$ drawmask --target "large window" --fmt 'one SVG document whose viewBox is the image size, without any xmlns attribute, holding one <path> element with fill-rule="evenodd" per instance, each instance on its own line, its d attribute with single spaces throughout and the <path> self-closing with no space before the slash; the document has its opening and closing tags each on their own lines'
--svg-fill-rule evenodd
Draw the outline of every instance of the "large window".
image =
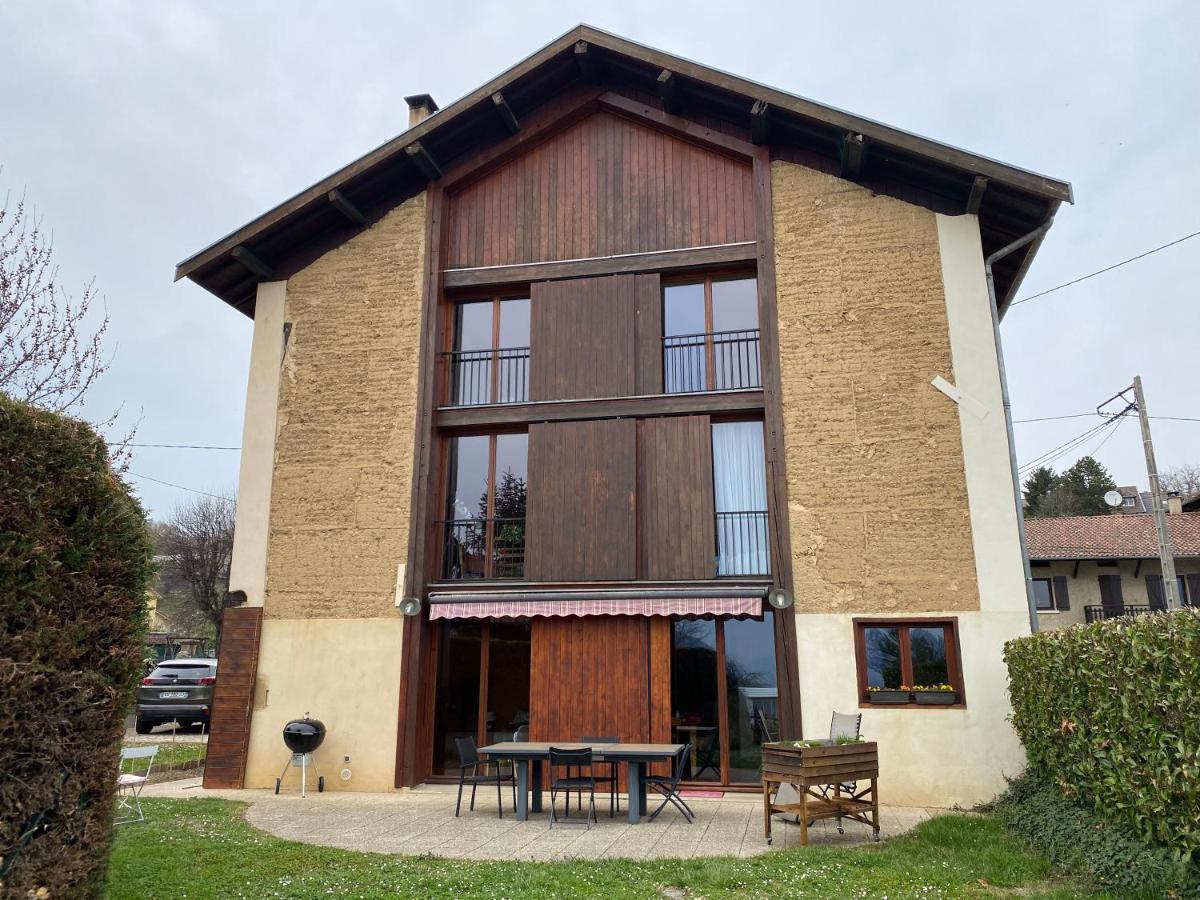
<svg viewBox="0 0 1200 900">
<path fill-rule="evenodd" d="M 457 406 L 525 402 L 528 398 L 530 325 L 530 302 L 528 298 L 498 298 L 458 303 L 454 309 L 453 349 L 445 356 L 448 367 L 449 404 Z"/>
<path fill-rule="evenodd" d="M 716 422 L 712 427 L 712 447 L 717 546 L 717 575 L 764 575 L 770 572 L 764 440 L 762 421 Z"/>
<path fill-rule="evenodd" d="M 1035 578 L 1033 581 L 1033 591 L 1036 603 L 1036 608 L 1043 611 L 1054 610 L 1055 608 L 1053 585 L 1052 579 L 1048 578 Z"/>
<path fill-rule="evenodd" d="M 672 723 L 675 741 L 693 746 L 686 780 L 720 783 L 756 783 L 760 776 L 762 742 L 778 739 L 778 695 L 775 656 L 773 612 L 765 611 L 761 618 L 718 621 L 681 619 L 672 623 Z"/>
<path fill-rule="evenodd" d="M 964 702 L 955 623 L 952 619 L 855 620 L 855 638 L 860 701 L 864 703 L 899 705 L 956 705 Z"/>
<path fill-rule="evenodd" d="M 743 277 L 709 277 L 702 280 L 666 284 L 663 289 L 663 363 L 664 393 L 740 390 L 760 387 L 759 333 L 756 279 Z"/>
<path fill-rule="evenodd" d="M 524 578 L 528 436 L 524 433 L 507 434 L 454 437 L 448 441 L 448 482 L 441 577 L 447 580 L 482 578 Z"/>
</svg>

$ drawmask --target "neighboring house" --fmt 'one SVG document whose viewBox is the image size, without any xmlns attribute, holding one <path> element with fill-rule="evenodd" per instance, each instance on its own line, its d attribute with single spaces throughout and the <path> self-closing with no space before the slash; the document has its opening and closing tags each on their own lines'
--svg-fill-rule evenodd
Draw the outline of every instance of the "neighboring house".
<svg viewBox="0 0 1200 900">
<path fill-rule="evenodd" d="M 308 711 L 329 727 L 317 762 L 352 773 L 337 789 L 381 790 L 454 777 L 456 738 L 572 740 L 586 734 L 696 743 L 705 761 L 691 776 L 710 785 L 757 786 L 763 739 L 828 735 L 832 712 L 864 710 L 863 730 L 882 747 L 883 793 L 889 803 L 964 805 L 993 796 L 1024 761 L 1010 726 L 1002 643 L 1031 632 L 985 255 L 1032 237 L 993 267 L 1002 314 L 1069 186 L 580 26 L 446 109 L 414 95 L 409 130 L 180 264 L 177 270 L 255 320 L 230 587 L 248 601 L 226 613 L 207 784 L 266 788 L 280 772 L 283 723 Z M 950 707 L 871 706 L 869 687 L 950 682 L 959 701 Z M 794 595 L 794 605 L 777 610 L 764 601 L 773 585 Z"/>
<path fill-rule="evenodd" d="M 1122 500 L 1121 504 L 1110 511 L 1114 514 L 1140 514 L 1151 513 L 1153 509 L 1152 493 L 1148 491 L 1142 491 L 1134 486 L 1122 486 L 1115 489 L 1120 493 Z M 1181 500 L 1184 509 L 1188 509 L 1190 504 L 1193 509 L 1200 500 L 1200 494 L 1186 502 Z M 1179 495 L 1173 492 L 1164 497 L 1164 505 L 1169 505 L 1172 499 Z"/>
<path fill-rule="evenodd" d="M 172 659 L 179 656 L 192 657 L 203 655 L 204 637 L 190 636 L 180 632 L 173 624 L 163 617 L 158 608 L 158 596 L 150 591 L 147 596 L 148 618 L 148 629 L 145 642 L 150 654 L 160 661 L 164 659 Z"/>
<path fill-rule="evenodd" d="M 1165 596 L 1154 515 L 1148 513 L 1139 515 L 1046 517 L 1026 520 L 1026 533 L 1041 628 L 1048 629 L 1165 608 Z M 1177 591 L 1183 605 L 1200 606 L 1200 512 L 1184 512 L 1177 499 L 1169 505 L 1167 520 L 1177 572 Z"/>
</svg>

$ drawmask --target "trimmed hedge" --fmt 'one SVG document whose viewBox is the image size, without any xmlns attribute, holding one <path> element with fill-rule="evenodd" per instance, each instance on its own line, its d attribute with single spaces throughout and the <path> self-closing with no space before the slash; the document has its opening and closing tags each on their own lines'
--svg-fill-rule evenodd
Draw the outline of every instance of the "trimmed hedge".
<svg viewBox="0 0 1200 900">
<path fill-rule="evenodd" d="M 1009 789 L 990 805 L 990 810 L 1008 828 L 1024 837 L 1056 866 L 1078 875 L 1099 887 L 1116 892 L 1121 897 L 1165 897 L 1171 894 L 1194 895 L 1200 883 L 1197 871 L 1165 847 L 1149 844 L 1125 824 L 1106 824 L 1095 813 L 1063 797 L 1056 787 L 1030 773 L 1010 782 Z"/>
<path fill-rule="evenodd" d="M 1013 711 L 1012 722 L 1026 749 L 1031 769 L 1057 786 L 1065 797 L 1092 807 L 1105 822 L 1124 823 L 1144 839 L 1168 847 L 1182 859 L 1193 859 L 1200 848 L 1200 610 L 1188 610 L 1111 620 L 1013 639 L 1005 647 Z"/>
<path fill-rule="evenodd" d="M 105 443 L 85 424 L 0 397 L 0 857 L 0 896 L 100 897 L 111 838 L 119 744 L 133 691 L 141 675 L 146 593 L 153 570 L 152 549 L 143 511 L 111 469 Z"/>
</svg>

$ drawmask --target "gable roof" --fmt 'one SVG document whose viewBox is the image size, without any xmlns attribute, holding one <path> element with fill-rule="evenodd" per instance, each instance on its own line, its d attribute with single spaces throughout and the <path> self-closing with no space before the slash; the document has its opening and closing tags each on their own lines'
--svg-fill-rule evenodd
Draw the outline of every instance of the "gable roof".
<svg viewBox="0 0 1200 900">
<path fill-rule="evenodd" d="M 1154 558 L 1159 555 L 1155 523 L 1153 514 L 1126 514 L 1120 515 L 1076 516 L 1033 518 L 1026 520 L 1025 525 L 1030 560 L 1079 559 L 1137 559 Z M 1166 516 L 1175 556 L 1200 556 L 1200 513 L 1183 513 Z"/>
<path fill-rule="evenodd" d="M 187 277 L 250 316 L 257 283 L 290 275 L 422 189 L 448 165 L 508 136 L 522 118 L 582 81 L 598 82 L 643 98 L 666 95 L 665 83 L 685 117 L 697 115 L 733 124 L 759 143 L 769 144 L 773 158 L 786 158 L 855 179 L 870 188 L 949 214 L 977 212 L 986 255 L 1049 222 L 1062 201 L 1073 202 L 1070 184 L 1015 167 L 659 51 L 582 24 L 538 50 L 486 84 L 178 264 L 175 279 Z M 1001 312 L 1010 302 L 1041 241 L 1041 237 L 995 264 L 994 273 Z M 845 161 L 848 146 L 863 153 L 850 174 Z"/>
</svg>

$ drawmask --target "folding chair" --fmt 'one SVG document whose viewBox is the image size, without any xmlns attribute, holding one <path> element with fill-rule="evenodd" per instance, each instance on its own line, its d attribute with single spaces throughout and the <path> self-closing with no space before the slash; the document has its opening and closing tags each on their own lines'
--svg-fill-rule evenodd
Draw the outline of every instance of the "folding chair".
<svg viewBox="0 0 1200 900">
<path fill-rule="evenodd" d="M 149 778 L 154 759 L 158 751 L 158 745 L 143 747 L 123 748 L 121 752 L 120 768 L 117 780 L 117 809 L 113 825 L 144 821 L 144 814 L 140 802 L 140 795 Z M 144 772 L 125 771 L 126 760 L 146 760 Z"/>
<path fill-rule="evenodd" d="M 620 810 L 619 797 L 617 793 L 618 783 L 618 766 L 615 761 L 611 761 L 606 764 L 608 768 L 608 775 L 597 775 L 592 772 L 596 785 L 602 787 L 607 786 L 609 790 L 610 812 L 610 818 L 614 817 L 616 811 Z M 610 744 L 619 743 L 619 736 L 582 736 L 579 742 L 591 745 L 600 744 Z M 582 791 L 579 796 L 579 809 L 582 810 Z"/>
<path fill-rule="evenodd" d="M 653 790 L 664 797 L 663 801 L 654 812 L 650 814 L 649 821 L 653 821 L 669 801 L 682 813 L 689 824 L 694 821 L 694 813 L 678 793 L 679 785 L 687 766 L 691 750 L 691 745 L 685 745 L 678 758 L 673 774 L 669 776 L 647 776 L 642 780 L 648 790 Z"/>
</svg>

